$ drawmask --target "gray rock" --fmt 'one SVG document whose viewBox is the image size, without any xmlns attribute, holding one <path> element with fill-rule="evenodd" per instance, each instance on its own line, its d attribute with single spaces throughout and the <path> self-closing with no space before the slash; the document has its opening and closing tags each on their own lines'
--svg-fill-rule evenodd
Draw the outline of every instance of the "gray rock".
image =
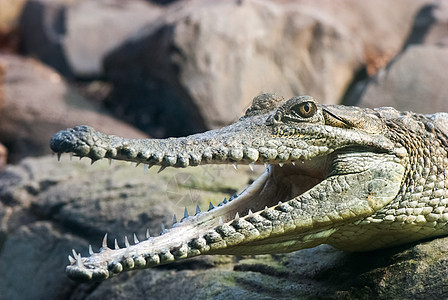
<svg viewBox="0 0 448 300">
<path fill-rule="evenodd" d="M 109 103 L 120 118 L 157 137 L 186 134 L 227 125 L 243 114 L 253 96 L 262 92 L 275 92 L 286 97 L 299 94 L 312 94 L 319 102 L 336 103 L 340 101 L 356 73 L 369 57 L 385 55 L 392 57 L 404 43 L 415 14 L 426 1 L 374 1 L 323 1 L 319 2 L 301 1 L 211 1 L 198 0 L 174 3 L 157 21 L 146 26 L 126 44 L 115 51 L 105 60 L 106 76 L 113 82 L 115 88 Z"/>
<path fill-rule="evenodd" d="M 120 45 L 128 36 L 136 31 L 145 24 L 156 18 L 161 13 L 161 8 L 148 2 L 137 0 L 130 1 L 108 0 L 69 1 L 61 0 L 46 1 L 40 0 L 27 1 L 21 20 L 22 42 L 25 54 L 31 54 L 59 71 L 62 75 L 85 78 L 100 77 L 103 73 L 102 67 L 103 59 L 109 52 Z"/>
<path fill-rule="evenodd" d="M 403 42 L 401 48 L 394 57 L 390 56 L 373 56 L 367 63 L 366 70 L 359 72 L 356 81 L 352 85 L 344 99 L 344 103 L 350 105 L 357 105 L 369 107 L 393 106 L 401 110 L 409 110 L 420 112 L 432 113 L 438 111 L 447 111 L 446 99 L 447 95 L 446 80 L 446 48 L 448 40 L 448 20 L 447 16 L 448 8 L 448 2 L 430 2 L 421 6 L 414 16 L 407 38 Z"/>
<path fill-rule="evenodd" d="M 288 254 L 249 256 L 213 256 L 196 258 L 153 269 L 127 273 L 98 284 L 79 284 L 69 281 L 63 272 L 72 248 L 84 256 L 89 242 L 94 241 L 93 249 L 97 251 L 103 232 L 109 231 L 109 243 L 116 237 L 130 236 L 134 231 L 141 235 L 147 225 L 155 233 L 161 221 L 168 223 L 170 211 L 181 213 L 185 204 L 191 209 L 197 204 L 204 208 L 209 199 L 220 200 L 257 175 L 242 168 L 237 172 L 231 167 L 200 167 L 183 170 L 167 169 L 158 175 L 154 169 L 144 174 L 142 168 L 132 168 L 127 164 L 114 162 L 110 167 L 107 161 L 98 161 L 92 168 L 87 161 L 70 161 L 67 155 L 58 163 L 55 158 L 26 159 L 16 166 L 9 166 L 0 175 L 0 269 L 2 276 L 0 288 L 5 299 L 45 299 L 54 298 L 87 299 L 133 299 L 140 298 L 163 299 L 228 299 L 243 298 L 276 299 L 442 299 L 448 294 L 448 279 L 446 272 L 448 265 L 448 237 L 415 244 L 365 253 L 346 253 L 325 245 Z"/>
<path fill-rule="evenodd" d="M 139 138 L 147 137 L 143 133 L 120 121 L 114 119 L 102 110 L 86 100 L 80 94 L 70 87 L 60 75 L 36 60 L 12 55 L 0 55 L 0 67 L 3 71 L 3 80 L 0 80 L 1 99 L 0 112 L 0 142 L 9 149 L 8 162 L 16 162 L 26 156 L 38 156 L 51 153 L 48 142 L 52 135 L 59 130 L 82 124 L 89 124 L 111 133 L 122 134 L 130 137 Z"/>
<path fill-rule="evenodd" d="M 37 221 L 27 226 L 25 225 L 18 228 L 12 233 L 8 235 L 0 256 L 0 271 L 2 275 L 2 279 L 0 283 L 0 289 L 2 292 L 2 298 L 7 299 L 61 299 L 65 298 L 69 295 L 76 285 L 64 276 L 64 270 L 63 265 L 67 262 L 66 254 L 71 252 L 71 247 L 79 248 L 87 246 L 83 240 L 67 232 L 63 232 L 56 226 L 50 222 L 42 221 Z"/>
<path fill-rule="evenodd" d="M 368 107 L 392 106 L 400 110 L 405 110 L 425 113 L 444 112 L 448 112 L 448 48 L 429 45 L 409 46 L 406 51 L 396 58 L 386 69 L 381 71 L 372 79 L 366 82 L 365 88 L 358 105 Z"/>
</svg>

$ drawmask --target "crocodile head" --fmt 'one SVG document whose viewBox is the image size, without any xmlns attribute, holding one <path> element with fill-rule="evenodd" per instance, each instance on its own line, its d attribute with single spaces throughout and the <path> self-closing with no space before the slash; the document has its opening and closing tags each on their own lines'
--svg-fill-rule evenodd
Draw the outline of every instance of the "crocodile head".
<svg viewBox="0 0 448 300">
<path fill-rule="evenodd" d="M 368 233 L 362 228 L 378 223 L 373 214 L 397 197 L 404 175 L 407 152 L 388 136 L 381 114 L 393 114 L 397 111 L 384 112 L 352 107 L 319 105 L 311 96 L 294 97 L 287 100 L 272 94 L 262 94 L 254 99 L 252 105 L 241 119 L 228 127 L 180 138 L 133 140 L 102 134 L 87 126 L 80 126 L 58 132 L 51 140 L 51 148 L 58 154 L 66 152 L 82 157 L 89 157 L 94 161 L 104 158 L 124 160 L 154 166 L 181 168 L 206 164 L 266 164 L 266 171 L 241 193 L 229 201 L 194 216 L 188 216 L 161 235 L 121 248 L 110 249 L 105 241 L 99 252 L 84 258 L 75 252 L 66 269 L 69 278 L 82 281 L 106 279 L 128 270 L 146 268 L 204 254 L 262 254 L 294 251 L 326 243 L 348 250 L 368 250 L 394 243 L 389 240 L 371 242 L 378 237 Z"/>
</svg>

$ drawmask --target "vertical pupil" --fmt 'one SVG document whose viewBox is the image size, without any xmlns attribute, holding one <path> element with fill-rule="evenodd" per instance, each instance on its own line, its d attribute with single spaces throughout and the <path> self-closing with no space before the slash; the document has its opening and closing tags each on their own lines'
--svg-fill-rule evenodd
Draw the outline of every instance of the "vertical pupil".
<svg viewBox="0 0 448 300">
<path fill-rule="evenodd" d="M 310 111 L 310 107 L 308 103 L 307 102 L 304 106 L 304 111 L 308 113 Z"/>
</svg>

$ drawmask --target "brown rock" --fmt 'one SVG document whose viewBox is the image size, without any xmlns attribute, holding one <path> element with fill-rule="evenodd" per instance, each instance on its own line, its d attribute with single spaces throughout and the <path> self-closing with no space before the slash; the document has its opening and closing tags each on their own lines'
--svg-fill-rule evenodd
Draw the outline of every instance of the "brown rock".
<svg viewBox="0 0 448 300">
<path fill-rule="evenodd" d="M 49 68 L 32 59 L 26 59 L 11 55 L 0 55 L 0 64 L 5 69 L 4 82 L 0 86 L 3 93 L 3 105 L 0 111 L 0 140 L 9 150 L 9 162 L 16 162 L 25 156 L 37 156 L 50 153 L 49 140 L 54 133 L 62 129 L 82 124 L 89 124 L 97 128 L 110 133 L 115 133 L 130 137 L 141 138 L 147 136 L 132 127 L 112 118 L 84 99 L 75 91 L 68 86 L 60 75 Z"/>
<path fill-rule="evenodd" d="M 4 170 L 4 167 L 5 169 L 7 163 L 8 151 L 6 147 L 2 144 L 0 142 L 0 171 Z"/>
<path fill-rule="evenodd" d="M 15 1 L 7 0 L 0 0 L 0 34 L 3 33 L 9 32 L 13 30 L 18 26 L 19 22 L 19 18 L 26 0 L 13 0 Z"/>
</svg>

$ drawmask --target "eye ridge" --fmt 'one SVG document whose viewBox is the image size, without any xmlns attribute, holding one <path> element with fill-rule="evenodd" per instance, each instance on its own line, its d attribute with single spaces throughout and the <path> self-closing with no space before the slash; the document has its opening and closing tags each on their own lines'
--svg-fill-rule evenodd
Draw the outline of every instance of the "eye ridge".
<svg viewBox="0 0 448 300">
<path fill-rule="evenodd" d="M 317 108 L 314 102 L 307 101 L 296 105 L 291 108 L 291 110 L 298 114 L 300 117 L 304 118 L 308 118 L 313 117 L 317 110 Z"/>
</svg>

